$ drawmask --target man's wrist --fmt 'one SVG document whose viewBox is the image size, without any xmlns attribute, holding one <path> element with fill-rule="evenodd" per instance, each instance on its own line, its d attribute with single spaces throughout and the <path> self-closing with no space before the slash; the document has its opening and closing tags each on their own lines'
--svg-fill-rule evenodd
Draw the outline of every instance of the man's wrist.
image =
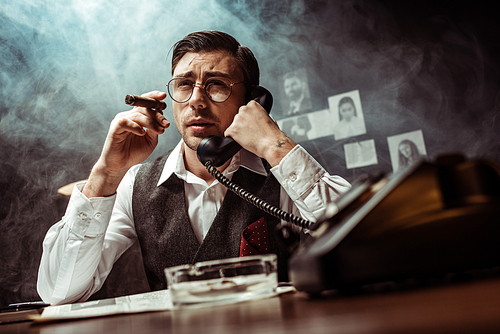
<svg viewBox="0 0 500 334">
<path fill-rule="evenodd" d="M 290 138 L 285 136 L 275 139 L 268 148 L 264 157 L 269 164 L 273 167 L 277 166 L 281 161 L 296 145 Z"/>
<path fill-rule="evenodd" d="M 82 190 L 82 194 L 89 198 L 98 197 L 106 197 L 115 194 L 119 184 L 124 176 L 124 173 L 111 173 L 98 163 L 92 168 L 89 178 L 86 183 Z"/>
</svg>

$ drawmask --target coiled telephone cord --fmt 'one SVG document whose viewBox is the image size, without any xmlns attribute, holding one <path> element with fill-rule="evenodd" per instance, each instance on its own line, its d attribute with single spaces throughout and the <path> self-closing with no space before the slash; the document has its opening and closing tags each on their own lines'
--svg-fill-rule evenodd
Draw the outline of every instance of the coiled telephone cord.
<svg viewBox="0 0 500 334">
<path fill-rule="evenodd" d="M 212 161 L 208 161 L 204 164 L 210 174 L 214 176 L 218 181 L 241 198 L 250 203 L 254 205 L 265 212 L 275 217 L 298 226 L 306 229 L 310 229 L 314 222 L 312 222 L 305 220 L 300 217 L 295 216 L 280 209 L 270 204 L 247 191 L 242 188 L 236 184 L 232 182 L 221 173 L 212 165 Z"/>
</svg>

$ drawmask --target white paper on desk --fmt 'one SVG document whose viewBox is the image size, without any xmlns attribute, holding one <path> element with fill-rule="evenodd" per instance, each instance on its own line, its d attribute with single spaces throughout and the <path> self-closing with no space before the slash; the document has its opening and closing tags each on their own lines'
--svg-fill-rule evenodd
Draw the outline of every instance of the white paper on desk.
<svg viewBox="0 0 500 334">
<path fill-rule="evenodd" d="M 119 314 L 171 310 L 173 307 L 171 299 L 170 291 L 167 289 L 157 291 L 120 297 L 91 301 L 80 303 L 52 306 L 46 307 L 40 316 L 32 319 L 36 321 L 47 321 L 73 319 L 96 317 Z"/>
</svg>

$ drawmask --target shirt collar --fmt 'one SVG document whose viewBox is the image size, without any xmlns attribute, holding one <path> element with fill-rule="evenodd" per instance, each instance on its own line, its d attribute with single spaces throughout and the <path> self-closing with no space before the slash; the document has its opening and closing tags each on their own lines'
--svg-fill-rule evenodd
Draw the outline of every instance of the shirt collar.
<svg viewBox="0 0 500 334">
<path fill-rule="evenodd" d="M 235 173 L 239 168 L 241 166 L 260 175 L 267 176 L 268 173 L 263 164 L 262 159 L 250 152 L 242 148 L 238 153 L 233 156 L 230 163 L 223 173 L 224 175 Z M 163 184 L 174 172 L 180 179 L 187 181 L 187 171 L 185 167 L 183 158 L 184 150 L 182 138 L 181 140 L 172 151 L 167 159 L 161 175 L 156 186 Z"/>
</svg>

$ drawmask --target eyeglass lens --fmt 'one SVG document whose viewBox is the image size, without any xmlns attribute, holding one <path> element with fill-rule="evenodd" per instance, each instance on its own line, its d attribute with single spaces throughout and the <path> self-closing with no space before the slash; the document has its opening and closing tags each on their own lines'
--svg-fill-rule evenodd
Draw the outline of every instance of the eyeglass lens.
<svg viewBox="0 0 500 334">
<path fill-rule="evenodd" d="M 191 98 L 195 85 L 203 87 L 208 97 L 215 102 L 223 102 L 227 100 L 231 93 L 231 89 L 232 85 L 230 81 L 224 78 L 211 78 L 206 81 L 204 85 L 195 84 L 192 80 L 181 78 L 173 78 L 168 85 L 168 93 L 173 100 L 179 103 L 183 103 L 187 101 Z"/>
</svg>

